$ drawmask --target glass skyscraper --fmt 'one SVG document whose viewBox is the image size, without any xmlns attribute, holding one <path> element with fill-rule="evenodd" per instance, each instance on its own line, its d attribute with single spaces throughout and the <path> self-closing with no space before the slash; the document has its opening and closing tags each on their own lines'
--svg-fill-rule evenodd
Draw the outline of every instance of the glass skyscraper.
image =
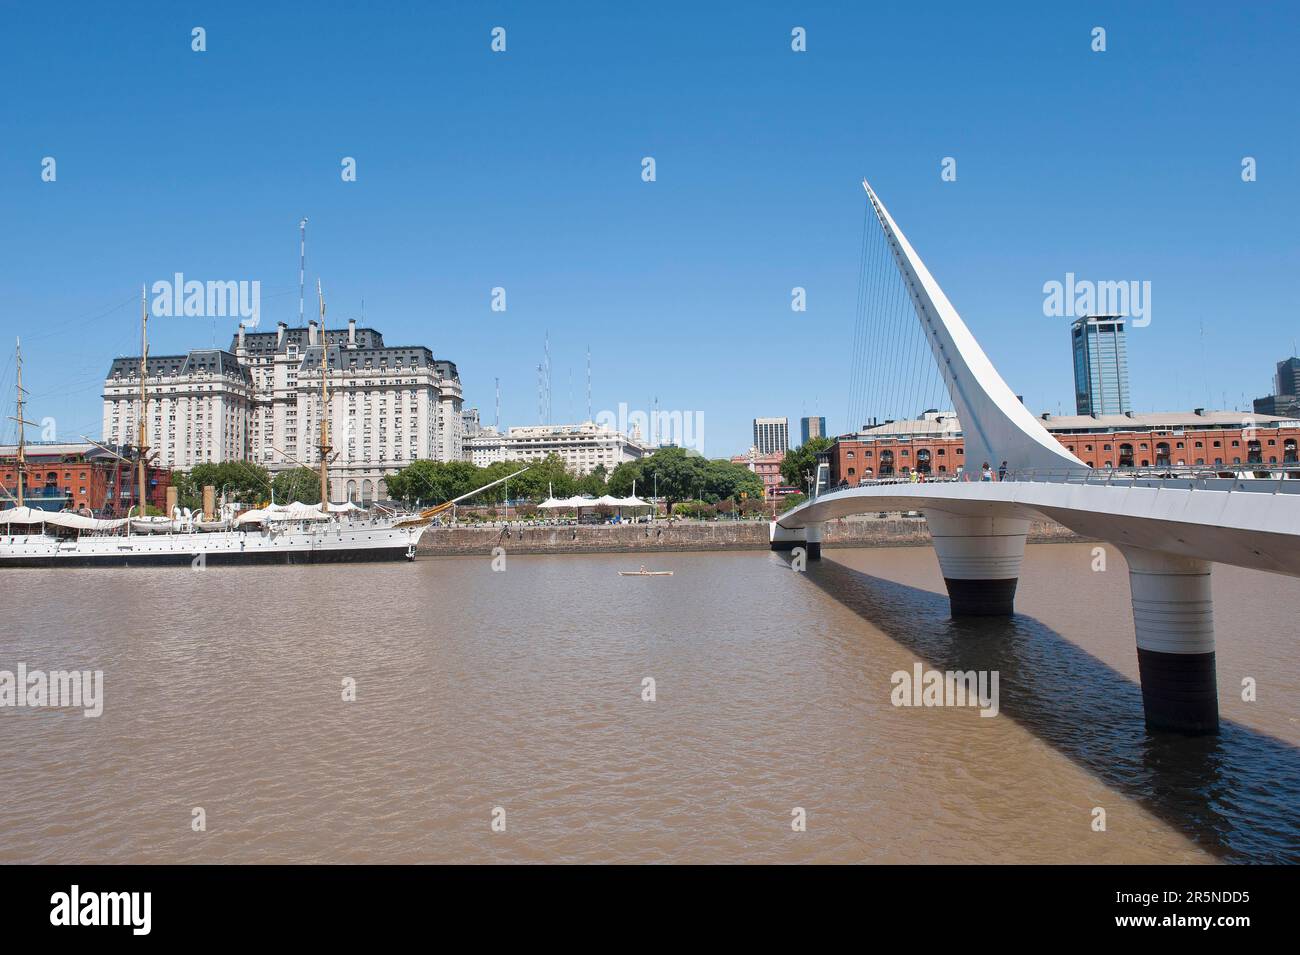
<svg viewBox="0 0 1300 955">
<path fill-rule="evenodd" d="M 825 417 L 817 416 L 819 417 L 801 417 L 801 444 L 805 444 L 813 437 L 826 437 L 826 421 Z"/>
<path fill-rule="evenodd" d="M 1080 415 L 1122 414 L 1131 410 L 1129 390 L 1125 328 L 1123 316 L 1105 315 L 1076 319 L 1071 326 L 1076 394 L 1076 413 Z"/>
</svg>

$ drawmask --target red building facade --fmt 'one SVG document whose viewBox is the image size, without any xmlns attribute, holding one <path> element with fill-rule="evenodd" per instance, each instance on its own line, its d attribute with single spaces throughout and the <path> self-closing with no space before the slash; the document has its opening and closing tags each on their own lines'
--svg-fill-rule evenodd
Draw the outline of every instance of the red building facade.
<svg viewBox="0 0 1300 955">
<path fill-rule="evenodd" d="M 81 443 L 29 444 L 25 451 L 24 501 L 27 505 L 52 510 L 89 510 L 106 515 L 122 515 L 135 504 L 138 493 L 138 473 L 134 465 L 93 444 Z M 12 506 L 17 496 L 17 448 L 13 446 L 0 447 L 0 481 L 3 487 L 0 506 Z M 171 473 L 168 469 L 150 466 L 146 468 L 146 493 L 149 505 L 165 512 L 167 489 L 171 484 Z"/>
<path fill-rule="evenodd" d="M 1042 423 L 1053 436 L 1091 468 L 1203 466 L 1213 468 L 1256 465 L 1300 464 L 1300 421 L 1234 412 L 1196 412 L 1098 416 L 1043 416 Z M 831 484 L 856 485 L 860 480 L 911 474 L 912 470 L 935 476 L 951 476 L 961 469 L 977 475 L 985 462 L 964 460 L 964 440 L 953 418 L 895 422 L 857 434 L 838 437 L 830 450 Z M 996 470 L 1001 462 L 993 461 L 988 464 Z"/>
</svg>

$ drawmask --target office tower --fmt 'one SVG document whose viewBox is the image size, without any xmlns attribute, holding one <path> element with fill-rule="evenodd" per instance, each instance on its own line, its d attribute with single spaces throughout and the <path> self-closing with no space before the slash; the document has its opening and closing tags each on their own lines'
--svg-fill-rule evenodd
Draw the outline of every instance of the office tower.
<svg viewBox="0 0 1300 955">
<path fill-rule="evenodd" d="M 1130 402 L 1125 329 L 1125 320 L 1122 316 L 1104 315 L 1076 319 L 1071 326 L 1077 414 L 1094 416 L 1125 413 L 1131 409 Z"/>
<path fill-rule="evenodd" d="M 826 437 L 826 421 L 825 417 L 803 417 L 801 420 L 801 444 L 806 444 L 810 438 L 819 437 Z"/>
<path fill-rule="evenodd" d="M 788 449 L 788 419 L 784 417 L 753 418 L 753 444 L 759 454 L 785 453 Z"/>
</svg>

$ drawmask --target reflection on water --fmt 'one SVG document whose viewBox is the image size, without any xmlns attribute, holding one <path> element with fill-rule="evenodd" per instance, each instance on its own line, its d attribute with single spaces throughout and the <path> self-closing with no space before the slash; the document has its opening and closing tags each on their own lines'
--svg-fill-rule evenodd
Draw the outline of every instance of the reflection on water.
<svg viewBox="0 0 1300 955">
<path fill-rule="evenodd" d="M 902 584 L 875 579 L 830 560 L 808 573 L 808 580 L 874 624 L 937 671 L 991 670 L 1000 672 L 1002 712 L 1069 759 L 1164 820 L 1213 853 L 1235 861 L 1300 859 L 1300 817 L 1295 810 L 1300 793 L 1300 749 L 1227 719 L 1218 737 L 1188 737 L 1144 730 L 1140 685 L 1032 617 L 951 619 L 945 597 Z"/>
<path fill-rule="evenodd" d="M 358 567 L 155 569 L 1 573 L 0 666 L 103 669 L 106 711 L 98 721 L 53 711 L 0 709 L 0 862 L 489 861 L 1132 862 L 1295 859 L 1299 670 L 1292 655 L 1297 582 L 1228 570 L 1216 580 L 1225 725 L 1220 738 L 1149 737 L 1142 727 L 1124 570 L 1081 575 L 1089 550 L 1074 544 L 1030 547 L 1015 620 L 953 623 L 929 549 L 836 551 L 801 575 L 771 553 L 667 554 L 647 562 L 674 577 L 619 578 L 644 560 L 612 556 L 510 557 L 506 573 L 493 573 L 489 556 Z M 919 662 L 937 669 L 999 669 L 1002 715 L 982 720 L 974 709 L 892 707 L 889 674 Z M 1260 701 L 1247 707 L 1231 698 L 1240 671 L 1259 676 Z M 807 832 L 790 830 L 794 807 L 807 810 Z M 1107 832 L 1091 831 L 1093 808 L 1106 809 Z M 490 831 L 493 808 L 506 810 L 507 831 Z M 193 808 L 205 809 L 207 832 L 191 831 Z M 342 701 L 343 679 L 356 680 L 356 702 Z M 642 701 L 644 678 L 654 678 L 657 700 Z"/>
</svg>

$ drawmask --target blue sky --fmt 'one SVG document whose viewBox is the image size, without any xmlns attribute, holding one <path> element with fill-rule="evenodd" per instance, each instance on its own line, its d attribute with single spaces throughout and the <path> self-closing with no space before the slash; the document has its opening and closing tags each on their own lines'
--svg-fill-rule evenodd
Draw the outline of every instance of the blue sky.
<svg viewBox="0 0 1300 955">
<path fill-rule="evenodd" d="M 1133 401 L 1138 410 L 1235 406 L 1267 391 L 1272 365 L 1293 350 L 1300 248 L 1294 41 L 1300 17 L 1290 4 L 893 4 L 326 4 L 164 3 L 82 7 L 5 3 L 0 68 L 7 106 L 0 113 L 0 318 L 5 353 L 22 333 L 32 417 L 55 417 L 61 438 L 100 434 L 100 384 L 113 356 L 138 352 L 138 285 L 183 272 L 187 278 L 261 280 L 264 326 L 297 317 L 298 219 L 309 217 L 308 275 L 324 280 L 332 324 L 360 314 L 392 344 L 424 344 L 459 365 L 467 400 L 492 420 L 493 378 L 501 378 L 503 426 L 537 420 L 536 366 L 550 331 L 553 420 L 585 418 L 585 349 L 591 345 L 595 410 L 647 406 L 702 412 L 709 455 L 743 452 L 754 415 L 826 415 L 831 430 L 846 430 L 850 352 L 863 207 L 859 179 L 868 177 L 1012 387 L 1036 410 L 1073 412 L 1067 319 L 1043 317 L 1043 282 L 1076 276 L 1152 282 L 1152 324 L 1129 334 Z M 150 323 L 154 354 L 229 343 L 234 321 L 174 317 Z M 5 405 L 12 397 L 12 356 L 1 355 Z M 791 287 L 808 289 L 808 312 L 790 311 Z M 807 28 L 808 52 L 790 51 L 791 27 Z M 1258 182 L 1241 182 L 1242 156 L 1257 158 Z M 489 310 L 492 287 L 507 288 L 508 311 Z M 942 157 L 957 158 L 958 181 L 940 181 Z M 492 27 L 507 29 L 507 52 L 490 52 Z M 1107 52 L 1090 51 L 1092 27 L 1107 28 Z M 356 157 L 358 181 L 341 181 L 341 157 Z M 190 50 L 190 29 L 206 28 L 208 52 Z M 57 182 L 40 181 L 43 156 L 56 157 Z M 656 158 L 657 182 L 641 181 L 641 157 Z"/>
</svg>

